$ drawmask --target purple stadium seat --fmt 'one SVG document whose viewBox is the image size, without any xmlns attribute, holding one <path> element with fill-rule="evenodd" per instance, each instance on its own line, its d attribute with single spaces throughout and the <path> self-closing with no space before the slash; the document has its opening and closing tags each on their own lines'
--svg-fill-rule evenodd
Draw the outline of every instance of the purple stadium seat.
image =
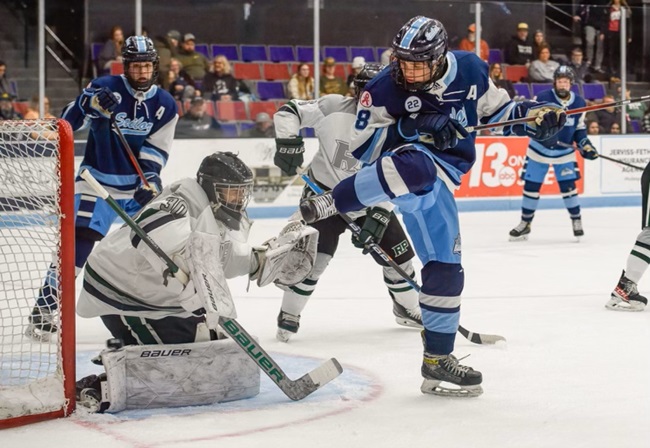
<svg viewBox="0 0 650 448">
<path fill-rule="evenodd" d="M 325 57 L 332 57 L 338 62 L 347 62 L 351 61 L 347 47 L 333 46 L 326 46 L 323 48 Z"/>
<path fill-rule="evenodd" d="M 277 99 L 286 98 L 286 96 L 283 83 L 278 81 L 261 81 L 257 83 L 257 87 L 258 95 L 259 99 L 263 101 L 271 99 Z"/>
<path fill-rule="evenodd" d="M 195 47 L 195 51 L 199 53 L 204 55 L 206 58 L 210 59 L 209 47 L 208 44 L 196 44 Z"/>
<path fill-rule="evenodd" d="M 223 137 L 230 138 L 235 138 L 239 136 L 237 123 L 220 123 L 220 125 Z"/>
<path fill-rule="evenodd" d="M 268 57 L 266 47 L 263 45 L 240 45 L 241 53 L 241 57 L 244 62 L 263 61 L 268 61 Z"/>
<path fill-rule="evenodd" d="M 542 91 L 547 90 L 552 88 L 554 86 L 550 83 L 531 83 L 532 94 L 534 98 L 536 96 Z"/>
<path fill-rule="evenodd" d="M 489 64 L 496 63 L 503 63 L 503 53 L 501 49 L 490 49 L 489 51 L 488 62 Z"/>
<path fill-rule="evenodd" d="M 297 61 L 302 62 L 309 62 L 314 60 L 314 50 L 313 46 L 296 46 Z M 321 50 L 321 61 L 322 59 L 322 48 Z"/>
<path fill-rule="evenodd" d="M 301 129 L 300 133 L 302 137 L 315 137 L 315 132 L 314 128 L 311 128 L 307 127 Z"/>
<path fill-rule="evenodd" d="M 91 60 L 93 61 L 97 61 L 100 53 L 103 48 L 104 44 L 104 43 L 95 42 L 91 44 Z"/>
<path fill-rule="evenodd" d="M 532 98 L 530 91 L 530 87 L 528 83 L 513 83 L 513 86 L 517 95 L 522 96 L 528 99 Z"/>
<path fill-rule="evenodd" d="M 240 59 L 237 44 L 211 44 L 211 53 L 213 58 L 219 55 L 223 55 L 230 61 L 239 61 Z"/>
<path fill-rule="evenodd" d="M 293 46 L 285 46 L 269 45 L 269 59 L 273 62 L 295 62 L 296 60 L 295 54 Z"/>
<path fill-rule="evenodd" d="M 589 100 L 593 100 L 600 99 L 604 97 L 606 92 L 604 84 L 598 83 L 586 83 L 582 85 L 583 89 L 583 94 L 585 99 Z"/>
<path fill-rule="evenodd" d="M 366 62 L 375 62 L 377 61 L 374 49 L 373 47 L 350 47 L 350 53 L 351 61 L 355 57 L 359 56 L 364 57 Z"/>
</svg>

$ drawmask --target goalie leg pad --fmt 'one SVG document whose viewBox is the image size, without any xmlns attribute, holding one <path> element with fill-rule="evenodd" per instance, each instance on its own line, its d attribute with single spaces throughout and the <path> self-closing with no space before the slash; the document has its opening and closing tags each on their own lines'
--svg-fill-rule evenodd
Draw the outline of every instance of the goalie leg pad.
<svg viewBox="0 0 650 448">
<path fill-rule="evenodd" d="M 107 407 L 106 412 L 117 412 L 127 409 L 142 409 L 202 405 L 245 399 L 258 395 L 260 390 L 260 369 L 241 349 L 232 339 L 214 341 L 188 344 L 129 346 L 115 350 L 105 350 L 100 354 L 108 378 L 101 383 L 102 407 Z"/>
</svg>

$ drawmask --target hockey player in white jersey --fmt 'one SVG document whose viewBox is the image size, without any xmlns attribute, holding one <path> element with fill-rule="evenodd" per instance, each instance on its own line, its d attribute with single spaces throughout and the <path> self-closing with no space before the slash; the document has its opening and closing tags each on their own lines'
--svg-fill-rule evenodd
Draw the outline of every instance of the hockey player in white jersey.
<svg viewBox="0 0 650 448">
<path fill-rule="evenodd" d="M 107 329 L 128 348 L 116 352 L 106 351 L 100 356 L 108 377 L 88 376 L 77 383 L 80 401 L 98 405 L 99 390 L 111 392 L 109 399 L 102 392 L 101 410 L 116 411 L 129 408 L 192 405 L 249 397 L 259 391 L 259 373 L 256 365 L 231 340 L 221 341 L 216 331 L 219 316 L 236 318 L 226 279 L 247 274 L 261 286 L 274 282 L 280 285 L 291 285 L 303 280 L 311 270 L 316 255 L 317 231 L 297 222 L 290 223 L 279 235 L 258 247 L 248 245 L 250 224 L 245 210 L 252 193 L 253 176 L 251 171 L 234 153 L 214 153 L 203 160 L 195 179 L 187 178 L 168 185 L 134 220 L 153 240 L 190 277 L 187 285 L 169 274 L 167 265 L 126 225 L 105 237 L 90 255 L 85 267 L 83 287 L 77 304 L 77 313 L 84 318 L 100 317 Z M 199 292 L 206 278 L 196 272 L 207 273 L 217 280 L 207 298 Z M 166 389 L 172 381 L 178 381 L 171 391 Z M 219 307 L 207 302 L 219 299 Z"/>
<path fill-rule="evenodd" d="M 357 172 L 361 164 L 348 153 L 351 131 L 356 115 L 358 98 L 365 85 L 384 68 L 379 64 L 366 64 L 354 80 L 356 97 L 346 97 L 336 94 L 326 95 L 318 100 L 308 101 L 293 100 L 282 106 L 274 116 L 277 150 L 274 161 L 286 174 L 295 175 L 303 162 L 304 147 L 299 132 L 302 127 L 314 127 L 319 141 L 319 148 L 310 165 L 309 178 L 323 189 L 330 190 L 343 179 Z M 336 252 L 340 236 L 349 227 L 340 216 L 334 216 L 311 225 L 319 231 L 318 252 L 314 269 L 304 281 L 285 290 L 281 309 L 277 319 L 278 324 L 277 339 L 286 342 L 298 331 L 302 312 L 322 275 Z M 361 240 L 353 235 L 353 243 L 361 249 L 371 240 L 379 244 L 409 275 L 414 276 L 412 261 L 414 251 L 390 203 L 386 202 L 363 211 L 349 214 L 362 227 Z M 399 325 L 421 328 L 421 314 L 418 302 L 418 294 L 398 273 L 371 251 L 376 262 L 382 266 L 384 281 L 393 302 L 393 313 Z M 311 191 L 307 185 L 302 197 L 312 196 Z"/>
</svg>

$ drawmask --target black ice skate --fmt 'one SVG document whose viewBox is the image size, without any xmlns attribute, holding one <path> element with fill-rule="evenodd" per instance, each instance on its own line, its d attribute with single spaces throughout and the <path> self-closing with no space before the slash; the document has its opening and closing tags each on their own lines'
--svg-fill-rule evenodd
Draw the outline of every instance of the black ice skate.
<svg viewBox="0 0 650 448">
<path fill-rule="evenodd" d="M 292 335 L 297 333 L 300 326 L 300 317 L 280 310 L 277 320 L 278 329 L 276 335 L 277 339 L 282 342 L 288 342 Z"/>
<path fill-rule="evenodd" d="M 531 231 L 531 223 L 522 220 L 518 225 L 509 232 L 510 237 L 510 241 L 523 241 L 527 240 L 529 235 Z"/>
<path fill-rule="evenodd" d="M 423 328 L 422 319 L 422 315 L 421 310 L 418 303 L 414 308 L 407 308 L 399 303 L 397 301 L 391 294 L 391 298 L 393 302 L 393 312 L 397 324 L 408 327 L 421 329 Z"/>
<path fill-rule="evenodd" d="M 572 219 L 572 227 L 574 236 L 579 238 L 583 236 L 584 232 L 581 219 L 577 218 L 578 219 Z"/>
<path fill-rule="evenodd" d="M 35 306 L 33 309 L 31 314 L 28 318 L 28 325 L 25 331 L 25 335 L 35 340 L 43 342 L 48 342 L 56 335 L 58 328 L 53 320 L 55 320 L 51 310 L 49 307 L 43 307 Z"/>
<path fill-rule="evenodd" d="M 616 287 L 611 294 L 610 298 L 606 305 L 606 308 L 617 311 L 643 311 L 647 303 L 647 298 L 639 294 L 636 283 L 629 279 L 625 276 L 625 272 L 624 270 Z"/>
<path fill-rule="evenodd" d="M 424 380 L 421 387 L 422 393 L 453 397 L 476 397 L 484 393 L 481 386 L 482 380 L 482 374 L 470 367 L 461 365 L 456 357 L 452 355 L 437 355 L 425 352 L 421 370 Z M 451 384 L 456 387 L 445 387 L 443 383 Z"/>
</svg>

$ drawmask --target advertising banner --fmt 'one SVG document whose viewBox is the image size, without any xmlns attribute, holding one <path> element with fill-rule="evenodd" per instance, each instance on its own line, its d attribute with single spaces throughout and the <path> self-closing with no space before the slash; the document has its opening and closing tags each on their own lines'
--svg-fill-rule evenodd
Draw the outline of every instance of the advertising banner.
<svg viewBox="0 0 650 448">
<path fill-rule="evenodd" d="M 643 168 L 650 160 L 650 137 L 639 135 L 627 135 L 625 136 L 605 136 L 601 137 L 600 153 L 606 156 Z M 640 192 L 640 182 L 642 171 L 611 161 L 603 159 L 598 159 L 601 165 L 600 186 L 602 194 L 621 193 L 636 193 Z"/>
</svg>

